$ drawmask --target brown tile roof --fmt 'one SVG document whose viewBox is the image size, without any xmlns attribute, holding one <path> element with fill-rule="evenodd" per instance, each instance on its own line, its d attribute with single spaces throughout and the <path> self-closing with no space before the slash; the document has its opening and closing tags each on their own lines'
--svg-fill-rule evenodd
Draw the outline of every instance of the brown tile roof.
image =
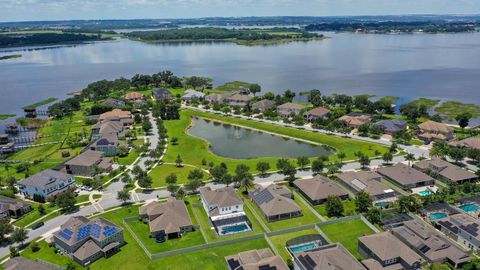
<svg viewBox="0 0 480 270">
<path fill-rule="evenodd" d="M 162 203 L 158 202 L 152 202 L 145 205 L 139 208 L 140 215 L 147 215 L 149 218 L 149 224 L 150 232 L 157 232 L 164 231 L 168 234 L 169 233 L 180 232 L 182 227 L 192 226 L 192 221 L 191 221 L 185 205 L 183 201 L 171 198 L 166 202 Z"/>
<path fill-rule="evenodd" d="M 272 184 L 265 188 L 260 188 L 255 191 L 251 194 L 252 199 L 255 203 L 261 210 L 266 216 L 276 216 L 278 215 L 292 213 L 301 211 L 301 208 L 297 205 L 295 201 L 291 199 L 291 193 L 286 187 Z"/>
<path fill-rule="evenodd" d="M 360 115 L 345 115 L 339 118 L 338 120 L 346 122 L 349 125 L 359 126 L 366 123 L 370 122 L 371 118 L 371 116 L 362 114 Z"/>
<path fill-rule="evenodd" d="M 419 124 L 418 127 L 420 129 L 424 132 L 431 132 L 435 133 L 437 132 L 446 133 L 453 132 L 453 128 L 445 124 L 433 121 L 426 121 L 426 122 Z"/>
<path fill-rule="evenodd" d="M 128 93 L 122 97 L 125 99 L 128 100 L 140 100 L 144 99 L 144 95 L 140 93 L 136 92 L 130 92 L 132 93 Z"/>
<path fill-rule="evenodd" d="M 349 171 L 351 172 L 346 172 L 338 175 L 337 177 L 347 185 L 357 191 L 364 191 L 374 196 L 380 195 L 388 193 L 394 193 L 394 191 L 385 185 L 382 181 L 383 177 L 377 173 L 372 171 Z"/>
<path fill-rule="evenodd" d="M 389 232 L 383 232 L 379 233 L 361 237 L 357 240 L 364 245 L 380 259 L 381 261 L 385 261 L 397 258 L 401 258 L 410 265 L 413 265 L 417 262 L 421 262 L 422 258 L 418 255 L 410 248 L 405 244 L 398 239 Z"/>
<path fill-rule="evenodd" d="M 218 189 L 213 190 L 209 187 L 203 187 L 199 189 L 200 193 L 209 205 L 215 205 L 218 207 L 226 207 L 238 205 L 243 204 L 242 200 L 239 198 L 232 187 L 226 187 Z"/>
<path fill-rule="evenodd" d="M 478 177 L 473 173 L 461 168 L 458 166 L 443 160 L 439 158 L 434 158 L 431 160 L 423 160 L 418 162 L 413 165 L 423 170 L 430 170 L 449 180 L 456 182 L 460 181 L 474 179 Z"/>
<path fill-rule="evenodd" d="M 279 256 L 275 256 L 269 248 L 264 248 L 266 249 L 253 250 L 241 252 L 237 255 L 224 257 L 231 270 L 253 270 L 264 269 L 260 267 L 265 267 L 269 266 L 268 270 L 269 269 L 284 270 L 290 270 L 287 266 Z"/>
<path fill-rule="evenodd" d="M 294 253 L 293 255 L 297 261 L 298 261 L 303 265 L 304 269 L 313 270 L 366 270 L 366 268 L 361 264 L 342 246 L 338 243 L 319 247 L 316 249 Z"/>
<path fill-rule="evenodd" d="M 319 117 L 323 117 L 327 115 L 330 111 L 329 109 L 322 107 L 319 107 L 312 109 L 306 112 L 305 111 L 305 115 L 311 115 Z"/>
<path fill-rule="evenodd" d="M 262 99 L 264 100 L 261 100 L 252 104 L 252 108 L 254 109 L 258 108 L 259 109 L 267 109 L 271 108 L 275 106 L 275 102 L 271 100 L 266 99 Z"/>
<path fill-rule="evenodd" d="M 450 142 L 450 145 L 460 147 L 465 147 L 469 148 L 480 149 L 480 137 L 471 137 L 458 141 L 454 141 Z"/>
<path fill-rule="evenodd" d="M 321 175 L 318 175 L 314 177 L 309 179 L 303 179 L 295 180 L 294 183 L 298 188 L 312 200 L 322 200 L 328 198 L 328 196 L 343 196 L 348 195 L 348 192 L 341 188 L 338 184 L 326 177 Z"/>
<path fill-rule="evenodd" d="M 132 118 L 132 116 L 131 112 L 118 109 L 114 109 L 114 110 L 107 112 L 104 113 L 99 116 L 99 121 L 102 121 L 112 119 L 125 119 Z"/>
<path fill-rule="evenodd" d="M 294 103 L 287 103 L 280 105 L 276 108 L 281 110 L 283 109 L 300 110 L 304 108 L 305 108 L 305 106 L 300 104 Z"/>
<path fill-rule="evenodd" d="M 104 152 L 90 150 L 86 150 L 86 151 L 73 158 L 65 163 L 65 165 L 80 166 L 93 166 L 94 164 L 98 164 L 102 159 L 104 154 L 102 153 Z"/>
<path fill-rule="evenodd" d="M 428 175 L 413 168 L 402 163 L 398 163 L 392 167 L 382 167 L 377 170 L 378 173 L 382 175 L 392 179 L 396 182 L 402 185 L 406 185 L 419 183 L 433 180 L 433 178 Z"/>
</svg>

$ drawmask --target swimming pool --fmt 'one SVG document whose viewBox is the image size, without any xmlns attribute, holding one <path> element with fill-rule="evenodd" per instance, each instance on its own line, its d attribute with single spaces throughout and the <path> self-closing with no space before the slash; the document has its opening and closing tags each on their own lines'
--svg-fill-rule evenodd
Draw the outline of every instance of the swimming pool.
<svg viewBox="0 0 480 270">
<path fill-rule="evenodd" d="M 423 190 L 425 191 L 420 191 L 418 194 L 421 196 L 425 196 L 433 194 L 433 192 L 429 190 Z"/>
<path fill-rule="evenodd" d="M 480 208 L 477 204 L 472 203 L 470 204 L 465 204 L 459 207 L 461 209 L 466 212 L 475 212 L 479 210 Z"/>
<path fill-rule="evenodd" d="M 306 251 L 314 249 L 318 247 L 318 244 L 316 243 L 306 243 L 308 244 L 297 245 L 299 246 L 290 247 L 291 252 L 297 253 L 298 252 Z"/>
<path fill-rule="evenodd" d="M 433 221 L 447 217 L 447 214 L 445 213 L 435 213 L 431 214 L 428 216 L 429 220 Z"/>
<path fill-rule="evenodd" d="M 221 227 L 220 232 L 221 235 L 225 235 L 238 233 L 250 230 L 250 228 L 244 223 L 240 224 L 232 225 L 226 225 L 228 226 Z"/>
<path fill-rule="evenodd" d="M 391 202 L 378 202 L 374 204 L 376 207 L 385 207 L 391 205 Z"/>
</svg>

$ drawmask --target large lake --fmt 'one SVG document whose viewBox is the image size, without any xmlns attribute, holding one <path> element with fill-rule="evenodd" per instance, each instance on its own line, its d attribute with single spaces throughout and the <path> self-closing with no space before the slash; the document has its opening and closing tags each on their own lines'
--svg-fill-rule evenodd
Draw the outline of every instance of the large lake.
<svg viewBox="0 0 480 270">
<path fill-rule="evenodd" d="M 0 113 L 20 113 L 20 107 L 50 97 L 63 97 L 68 93 L 78 90 L 95 80 L 112 79 L 122 76 L 130 77 L 137 73 L 154 73 L 168 68 L 179 75 L 198 75 L 212 77 L 216 86 L 235 79 L 260 83 L 264 89 L 279 92 L 289 89 L 299 91 L 319 88 L 325 93 L 338 92 L 349 94 L 359 94 L 363 93 L 400 96 L 405 100 L 421 97 L 448 99 L 480 103 L 480 33 L 419 35 L 328 34 L 332 38 L 320 41 L 301 42 L 269 46 L 241 46 L 229 43 L 213 43 L 162 45 L 147 44 L 123 39 L 114 41 L 47 49 L 21 51 L 24 57 L 0 61 Z M 11 50 L 0 50 L 0 55 L 13 54 Z"/>
<path fill-rule="evenodd" d="M 300 156 L 315 157 L 325 155 L 331 155 L 333 151 L 324 147 L 301 142 L 266 133 L 230 125 L 222 124 L 217 122 L 200 119 L 194 119 L 192 127 L 188 131 L 189 134 L 207 140 L 210 144 L 212 152 L 219 156 L 231 158 L 242 159 L 265 157 L 276 157 L 295 158 Z"/>
</svg>

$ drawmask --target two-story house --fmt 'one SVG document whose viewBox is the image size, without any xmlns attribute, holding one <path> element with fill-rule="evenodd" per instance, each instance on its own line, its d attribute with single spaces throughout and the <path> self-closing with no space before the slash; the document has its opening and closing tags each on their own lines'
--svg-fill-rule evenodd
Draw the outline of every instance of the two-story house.
<svg viewBox="0 0 480 270">
<path fill-rule="evenodd" d="M 20 193 L 27 197 L 33 198 L 34 194 L 47 198 L 58 194 L 65 191 L 70 187 L 74 187 L 75 179 L 73 175 L 68 174 L 61 172 L 47 169 L 29 177 L 25 179 L 18 183 Z"/>
</svg>

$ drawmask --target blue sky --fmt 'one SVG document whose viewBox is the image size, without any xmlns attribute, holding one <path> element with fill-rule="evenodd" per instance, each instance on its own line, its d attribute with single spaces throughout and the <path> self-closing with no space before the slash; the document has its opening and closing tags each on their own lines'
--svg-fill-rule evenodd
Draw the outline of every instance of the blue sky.
<svg viewBox="0 0 480 270">
<path fill-rule="evenodd" d="M 299 16 L 303 15 L 314 16 L 363 15 L 428 14 L 480 14 L 480 0 L 0 0 L 0 21 L 45 20 L 86 19 L 121 19 L 144 18 L 180 18 L 226 16 L 271 16 L 284 15 Z"/>
</svg>

